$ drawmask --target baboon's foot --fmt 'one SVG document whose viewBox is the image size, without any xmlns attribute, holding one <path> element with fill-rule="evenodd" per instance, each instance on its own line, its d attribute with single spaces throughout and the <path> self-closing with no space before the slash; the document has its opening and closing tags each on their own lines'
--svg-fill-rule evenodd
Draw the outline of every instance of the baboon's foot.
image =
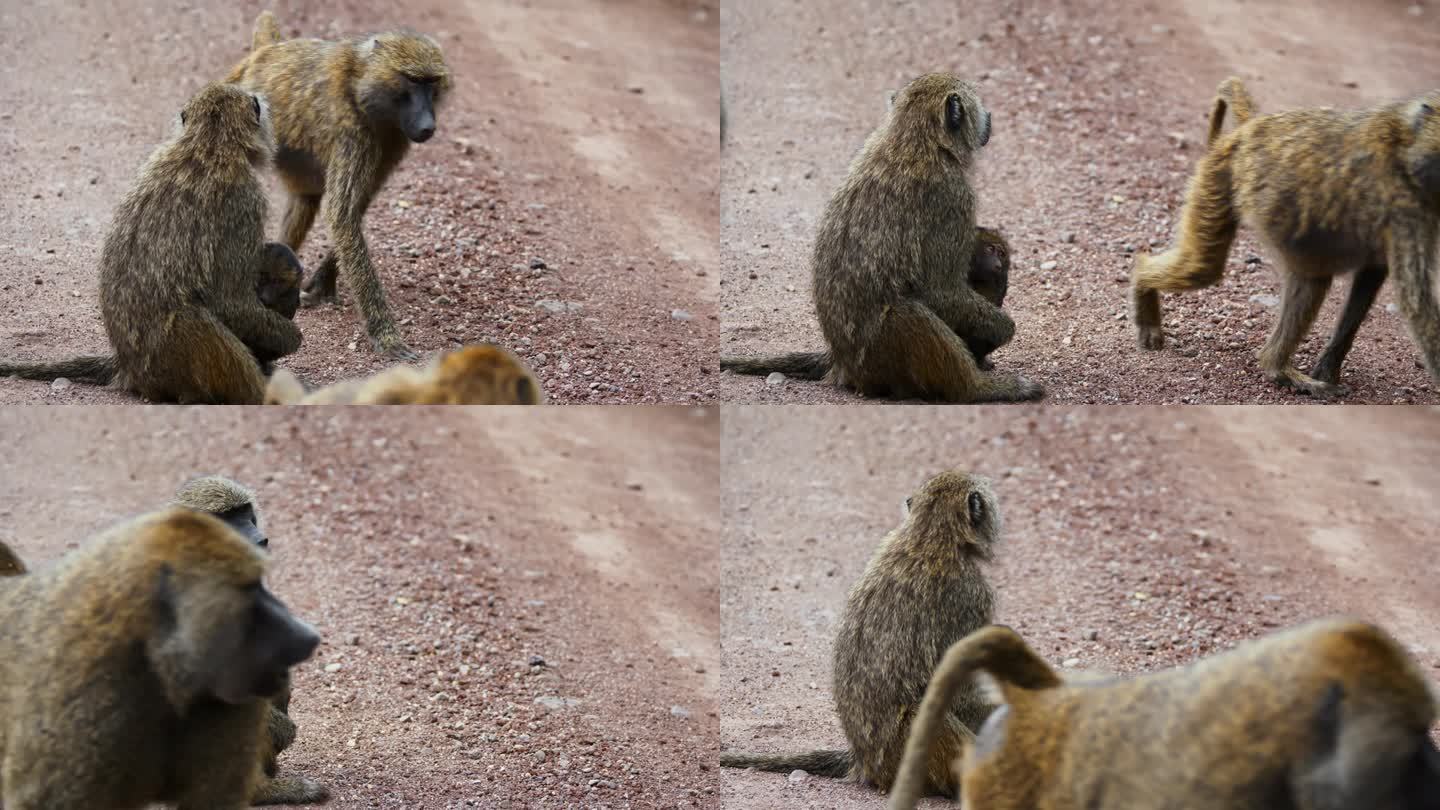
<svg viewBox="0 0 1440 810">
<path fill-rule="evenodd" d="M 1271 371 L 1267 373 L 1271 380 L 1280 386 L 1291 388 L 1300 393 L 1321 398 L 1333 398 L 1347 394 L 1348 390 L 1343 386 L 1307 375 L 1291 365 L 1278 371 Z"/>
<path fill-rule="evenodd" d="M 301 295 L 301 307 L 312 308 L 324 303 L 330 303 L 335 301 L 337 297 L 337 269 L 336 260 L 333 253 L 327 255 L 320 265 L 305 282 Z"/>
<path fill-rule="evenodd" d="M 386 331 L 371 335 L 372 348 L 378 353 L 402 362 L 413 362 L 420 359 L 420 355 L 408 347 L 398 332 L 390 331 Z"/>
<path fill-rule="evenodd" d="M 1163 327 L 1156 325 L 1141 325 L 1137 325 L 1139 348 L 1146 350 L 1161 350 L 1164 345 L 1164 336 Z"/>
</svg>

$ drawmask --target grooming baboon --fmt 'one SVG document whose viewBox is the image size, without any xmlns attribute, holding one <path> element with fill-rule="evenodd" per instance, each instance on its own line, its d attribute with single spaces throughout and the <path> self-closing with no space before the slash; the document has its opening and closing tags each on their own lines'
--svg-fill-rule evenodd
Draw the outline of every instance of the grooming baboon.
<svg viewBox="0 0 1440 810">
<path fill-rule="evenodd" d="M 1009 244 L 999 230 L 977 225 L 975 231 L 976 246 L 967 277 L 973 291 L 998 308 L 1002 306 L 1008 290 L 1008 277 L 1011 265 Z M 793 353 L 774 358 L 752 359 L 725 358 L 720 362 L 723 369 L 749 374 L 765 374 L 778 371 L 804 379 L 818 380 L 826 377 L 832 366 L 830 355 L 825 352 Z M 968 337 L 965 342 L 980 369 L 988 370 L 994 367 L 987 356 L 999 347 L 985 343 L 980 337 Z"/>
<path fill-rule="evenodd" d="M 156 802 L 173 803 L 183 810 L 238 810 L 249 805 L 261 750 L 267 698 L 280 688 L 290 667 L 309 658 L 320 640 L 262 585 L 266 555 L 216 518 L 187 509 L 171 509 L 129 521 L 93 539 L 55 565 L 27 575 L 0 579 L 0 777 L 5 810 L 131 810 Z"/>
<path fill-rule="evenodd" d="M 13 576 L 27 573 L 28 569 L 20 558 L 7 544 L 0 542 L 0 577 Z"/>
<path fill-rule="evenodd" d="M 479 344 L 441 353 L 424 369 L 399 364 L 366 379 L 345 381 L 309 393 L 296 377 L 282 369 L 272 377 L 266 396 L 266 403 L 287 405 L 346 404 L 364 405 L 403 404 L 539 405 L 545 403 L 544 393 L 534 375 L 517 356 L 501 347 L 490 344 Z"/>
<path fill-rule="evenodd" d="M 721 755 L 722 766 L 785 772 L 797 769 L 828 777 L 857 777 L 887 791 L 898 770 L 910 723 L 945 647 L 992 621 L 994 596 L 980 565 L 991 560 L 1002 529 L 997 502 L 987 479 L 951 470 L 931 478 L 907 502 L 908 514 L 903 524 L 886 537 L 848 597 L 833 649 L 833 687 L 837 711 L 849 744 L 848 750 L 823 750 L 788 756 Z M 952 695 L 937 744 L 937 756 L 953 759 L 992 709 L 974 688 Z M 927 791 L 953 796 L 957 787 L 948 770 L 936 774 Z"/>
<path fill-rule="evenodd" d="M 413 143 L 427 142 L 436 129 L 435 111 L 451 86 L 451 73 L 435 40 L 409 31 L 377 34 L 338 42 L 309 39 L 280 40 L 274 17 L 266 11 L 257 18 L 251 54 L 231 71 L 227 80 L 264 94 L 272 107 L 278 146 L 275 165 L 290 195 L 281 239 L 298 252 L 323 201 L 334 247 L 307 281 L 303 301 L 306 307 L 335 297 L 337 267 L 344 275 L 376 350 L 408 361 L 418 356 L 405 345 L 390 311 L 362 234 L 362 220 L 371 202 Z"/>
<path fill-rule="evenodd" d="M 1006 345 L 1015 331 L 1010 317 L 963 282 L 973 262 L 976 200 L 969 177 L 976 153 L 990 138 L 990 117 L 973 86 L 950 73 L 921 76 L 897 93 L 884 123 L 869 136 L 845 180 L 828 203 L 817 232 L 812 264 L 815 305 L 828 348 L 827 353 L 795 353 L 760 360 L 722 359 L 722 368 L 743 373 L 781 372 L 803 378 L 823 377 L 869 396 L 915 397 L 955 402 L 1034 399 L 1044 395 L 1041 386 L 1017 376 L 982 372 L 966 344 L 971 339 L 991 348 Z"/>
<path fill-rule="evenodd" d="M 949 706 L 956 690 L 968 690 L 977 671 L 994 677 L 1004 701 L 960 756 L 961 807 L 989 810 L 1031 810 L 1035 808 L 1238 810 L 1432 810 L 1440 806 L 1440 752 L 1428 735 L 1437 715 L 1434 688 L 1397 642 L 1377 626 L 1345 619 L 1325 619 L 1301 625 L 1179 669 L 1099 682 L 1066 682 L 1011 629 L 997 626 L 984 628 L 951 647 L 936 670 L 912 729 L 900 775 L 889 799 L 889 810 L 911 810 L 942 760 L 930 740 L 950 721 Z"/>
<path fill-rule="evenodd" d="M 257 294 L 263 274 L 289 260 L 263 241 L 266 199 L 256 170 L 267 163 L 273 148 L 268 115 L 262 98 L 234 85 L 212 84 L 199 91 L 182 109 L 175 135 L 156 149 L 139 172 L 137 182 L 117 208 L 102 250 L 100 274 L 100 308 L 113 355 L 80 357 L 58 362 L 18 363 L 0 362 L 0 374 L 45 380 L 61 377 L 102 386 L 114 382 L 151 400 L 187 403 L 260 404 L 266 383 L 260 364 L 295 352 L 302 336 L 291 320 L 263 306 Z"/>
<path fill-rule="evenodd" d="M 1241 123 L 1231 132 L 1213 140 L 1187 188 L 1177 245 L 1157 256 L 1138 255 L 1133 274 L 1135 317 L 1140 347 L 1159 350 L 1164 344 L 1159 293 L 1203 288 L 1219 282 L 1239 224 L 1244 221 L 1279 252 L 1284 285 L 1280 315 L 1258 359 L 1270 380 L 1311 394 L 1339 393 L 1340 368 L 1357 331 L 1390 271 L 1395 272 L 1400 307 L 1432 377 L 1440 381 L 1440 305 L 1436 302 L 1434 258 L 1440 210 L 1440 91 L 1409 101 L 1361 111 L 1307 109 L 1253 117 L 1253 104 L 1237 79 L 1221 85 L 1212 120 L 1212 135 L 1222 120 L 1227 93 Z M 1296 347 L 1310 329 L 1335 275 L 1357 271 L 1335 332 L 1308 376 L 1294 367 L 1292 359 Z"/>
</svg>

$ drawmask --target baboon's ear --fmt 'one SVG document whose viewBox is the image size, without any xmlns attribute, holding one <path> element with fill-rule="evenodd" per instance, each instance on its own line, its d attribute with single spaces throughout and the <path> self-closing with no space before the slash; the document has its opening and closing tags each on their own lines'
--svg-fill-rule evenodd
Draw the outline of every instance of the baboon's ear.
<svg viewBox="0 0 1440 810">
<path fill-rule="evenodd" d="M 1420 101 L 1415 104 L 1412 110 L 1410 123 L 1414 131 L 1418 131 L 1423 128 L 1435 113 L 1435 106 L 1426 101 Z"/>
<path fill-rule="evenodd" d="M 360 57 L 365 58 L 370 57 L 375 51 L 379 49 L 382 44 L 379 35 L 368 37 L 360 47 Z"/>
<path fill-rule="evenodd" d="M 959 132 L 964 124 L 964 109 L 959 95 L 952 93 L 946 98 L 945 114 L 946 128 L 952 132 Z"/>
<path fill-rule="evenodd" d="M 971 526 L 976 525 L 983 521 L 986 515 L 986 507 L 983 496 L 977 492 L 971 492 L 967 498 L 967 507 Z"/>
</svg>

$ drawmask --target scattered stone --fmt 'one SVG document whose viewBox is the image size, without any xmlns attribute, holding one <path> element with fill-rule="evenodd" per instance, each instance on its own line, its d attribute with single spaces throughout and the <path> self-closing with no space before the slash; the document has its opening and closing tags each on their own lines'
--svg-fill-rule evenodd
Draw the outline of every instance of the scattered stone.
<svg viewBox="0 0 1440 810">
<path fill-rule="evenodd" d="M 568 302 L 553 300 L 539 300 L 535 302 L 535 306 L 553 314 L 577 313 L 583 308 L 581 304 L 576 302 Z"/>
<path fill-rule="evenodd" d="M 68 378 L 58 377 L 51 382 L 51 389 L 57 391 L 66 389 L 70 387 L 71 383 Z"/>
<path fill-rule="evenodd" d="M 1272 294 L 1254 294 L 1249 297 L 1249 302 L 1259 304 L 1268 308 L 1272 308 L 1276 306 L 1280 303 L 1280 299 L 1276 296 Z"/>
<path fill-rule="evenodd" d="M 1040 271 L 1050 271 L 1056 269 L 1058 262 L 1054 260 L 1050 260 L 1042 263 L 1040 266 Z"/>
<path fill-rule="evenodd" d="M 643 491 L 643 484 L 636 482 L 631 482 L 626 484 L 627 489 L 634 491 Z"/>
<path fill-rule="evenodd" d="M 670 315 L 672 319 L 680 321 L 689 321 L 693 319 L 693 315 L 687 311 L 682 309 L 675 309 L 671 311 Z"/>
<path fill-rule="evenodd" d="M 680 718 L 688 718 L 690 715 L 690 711 L 684 707 L 676 705 L 670 708 L 670 715 Z"/>
<path fill-rule="evenodd" d="M 324 667 L 324 671 L 328 673 L 332 673 L 340 671 L 342 668 L 342 664 L 336 662 L 328 664 Z"/>
<path fill-rule="evenodd" d="M 542 706 L 552 711 L 577 706 L 580 702 L 578 699 L 553 696 L 542 696 L 534 699 L 534 703 Z"/>
<path fill-rule="evenodd" d="M 773 372 L 766 377 L 766 385 L 775 386 L 783 385 L 786 382 L 787 378 L 782 372 Z"/>
<path fill-rule="evenodd" d="M 529 263 L 529 269 L 547 269 L 548 265 L 543 259 L 537 257 L 531 259 Z"/>
<path fill-rule="evenodd" d="M 1092 629 L 1083 631 L 1082 638 L 1087 641 L 1094 641 L 1098 640 L 1098 630 Z"/>
<path fill-rule="evenodd" d="M 1062 667 L 1067 668 L 1074 668 L 1080 664 L 1080 658 L 1067 658 L 1062 663 Z"/>
<path fill-rule="evenodd" d="M 788 776 L 788 781 L 792 784 L 800 784 L 805 782 L 809 777 L 809 775 L 806 771 L 797 769 L 791 772 Z"/>
<path fill-rule="evenodd" d="M 546 667 L 547 664 L 544 658 L 538 655 L 531 655 L 528 661 L 529 666 L 534 667 Z M 540 604 L 544 604 L 542 601 Z"/>
<path fill-rule="evenodd" d="M 1382 483 L 1380 478 L 1377 476 L 1368 476 L 1364 479 L 1364 483 L 1371 486 L 1378 486 Z"/>
</svg>

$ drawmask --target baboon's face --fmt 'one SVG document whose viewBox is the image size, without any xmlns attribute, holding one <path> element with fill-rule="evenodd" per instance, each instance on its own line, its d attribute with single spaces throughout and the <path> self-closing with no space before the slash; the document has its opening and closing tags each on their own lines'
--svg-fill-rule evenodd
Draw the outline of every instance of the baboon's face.
<svg viewBox="0 0 1440 810">
<path fill-rule="evenodd" d="M 298 258 L 288 246 L 280 243 L 268 243 L 263 247 L 266 254 L 257 282 L 257 295 L 264 306 L 288 319 L 293 319 L 299 306 L 303 274 L 303 268 Z"/>
<path fill-rule="evenodd" d="M 1006 243 L 1000 235 L 987 229 L 977 229 L 977 242 L 971 275 L 969 279 L 973 288 L 983 297 L 997 307 L 1001 307 L 1008 289 L 1008 274 L 1010 270 L 1010 262 Z"/>
<path fill-rule="evenodd" d="M 216 515 L 221 520 L 242 535 L 248 541 L 261 548 L 268 548 L 268 538 L 258 525 L 258 519 L 252 504 L 247 502 L 239 506 Z"/>
<path fill-rule="evenodd" d="M 426 37 L 410 34 L 394 34 L 374 37 L 366 43 L 367 77 L 361 94 L 371 115 L 393 122 L 412 143 L 423 143 L 433 137 L 437 124 L 435 112 L 450 87 L 450 74 L 438 45 Z"/>
</svg>

